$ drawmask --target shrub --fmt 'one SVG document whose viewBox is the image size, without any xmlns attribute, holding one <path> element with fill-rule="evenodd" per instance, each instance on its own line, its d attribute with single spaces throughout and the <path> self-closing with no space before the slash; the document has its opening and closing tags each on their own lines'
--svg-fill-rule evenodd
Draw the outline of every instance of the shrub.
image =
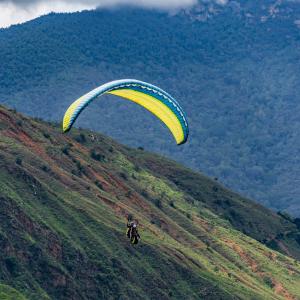
<svg viewBox="0 0 300 300">
<path fill-rule="evenodd" d="M 159 227 L 161 227 L 161 220 L 157 218 L 153 217 L 155 218 L 153 218 L 150 220 L 151 224 L 153 224 Z"/>
<path fill-rule="evenodd" d="M 84 168 L 80 162 L 81 161 L 76 161 L 76 165 L 79 172 L 82 173 L 84 170 Z"/>
<path fill-rule="evenodd" d="M 123 180 L 128 180 L 128 178 L 127 174 L 126 174 L 122 172 L 120 174 L 121 178 L 125 179 Z"/>
<path fill-rule="evenodd" d="M 76 175 L 80 177 L 82 174 L 86 174 L 86 172 L 85 168 L 80 162 L 80 161 L 75 160 L 75 165 L 76 163 L 77 170 L 74 170 L 74 169 L 70 172 L 74 175 Z"/>
<path fill-rule="evenodd" d="M 136 172 L 140 172 L 141 170 L 141 168 L 137 165 L 134 166 L 134 171 Z"/>
<path fill-rule="evenodd" d="M 155 206 L 159 208 L 160 210 L 162 207 L 162 201 L 159 199 L 154 199 L 154 202 Z"/>
<path fill-rule="evenodd" d="M 169 202 L 169 204 L 172 208 L 176 208 L 174 201 L 173 200 Z"/>
<path fill-rule="evenodd" d="M 128 198 L 130 198 L 132 195 L 133 194 L 131 190 L 127 191 L 125 196 Z"/>
<path fill-rule="evenodd" d="M 80 143 L 83 144 L 86 142 L 86 138 L 85 134 L 81 133 L 79 135 L 75 137 L 75 140 Z"/>
<path fill-rule="evenodd" d="M 278 211 L 277 214 L 286 220 L 290 222 L 294 222 L 293 218 L 286 212 Z"/>
<path fill-rule="evenodd" d="M 18 159 L 17 157 L 15 161 L 17 165 L 22 165 L 22 159 L 18 157 Z"/>
<path fill-rule="evenodd" d="M 95 151 L 97 150 L 93 149 L 90 151 L 90 154 L 91 158 L 92 158 L 97 161 L 102 162 L 105 160 L 105 156 Z"/>
<path fill-rule="evenodd" d="M 50 139 L 50 134 L 46 132 L 44 132 L 43 135 L 46 139 Z"/>
<path fill-rule="evenodd" d="M 217 186 L 213 186 L 213 188 L 212 188 L 214 192 L 218 192 L 218 190 L 219 190 Z"/>
<path fill-rule="evenodd" d="M 266 275 L 263 279 L 265 284 L 269 286 L 270 288 L 274 288 L 274 284 L 272 278 L 271 278 L 267 276 Z"/>
<path fill-rule="evenodd" d="M 145 190 L 144 189 L 141 193 L 141 194 L 144 198 L 149 199 L 149 193 Z"/>
<path fill-rule="evenodd" d="M 69 146 L 66 146 L 62 148 L 62 152 L 66 155 L 69 156 L 70 152 L 69 154 L 70 148 Z"/>
<path fill-rule="evenodd" d="M 43 165 L 41 169 L 45 172 L 48 173 L 51 171 L 50 167 L 46 166 L 48 165 Z"/>
<path fill-rule="evenodd" d="M 6 258 L 5 259 L 5 264 L 7 269 L 12 275 L 16 276 L 18 273 L 18 260 L 14 257 L 8 257 Z"/>
<path fill-rule="evenodd" d="M 102 183 L 97 180 L 94 182 L 97 187 L 102 190 L 103 190 L 103 187 Z"/>
<path fill-rule="evenodd" d="M 300 218 L 295 218 L 294 221 L 295 226 L 296 225 L 299 230 L 300 230 Z"/>
</svg>

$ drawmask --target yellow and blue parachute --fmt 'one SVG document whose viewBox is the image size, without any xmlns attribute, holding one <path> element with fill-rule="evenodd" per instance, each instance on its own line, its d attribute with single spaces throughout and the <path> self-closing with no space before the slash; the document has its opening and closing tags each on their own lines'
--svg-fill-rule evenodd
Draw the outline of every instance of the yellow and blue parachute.
<svg viewBox="0 0 300 300">
<path fill-rule="evenodd" d="M 182 144 L 186 142 L 189 134 L 189 129 L 187 119 L 184 112 L 176 100 L 162 89 L 148 83 L 132 79 L 125 79 L 123 80 L 118 80 L 107 83 L 97 88 L 86 94 L 71 104 L 64 116 L 63 123 L 63 132 L 69 131 L 80 114 L 84 109 L 88 105 L 95 99 L 104 94 L 112 94 L 134 102 L 140 105 L 148 110 L 161 120 L 169 129 L 173 135 L 178 145 Z"/>
</svg>

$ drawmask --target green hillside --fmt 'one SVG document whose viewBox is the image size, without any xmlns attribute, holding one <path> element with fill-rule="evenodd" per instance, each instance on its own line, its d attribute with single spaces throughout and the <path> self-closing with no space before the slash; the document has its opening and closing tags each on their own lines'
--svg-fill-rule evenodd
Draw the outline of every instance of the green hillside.
<svg viewBox="0 0 300 300">
<path fill-rule="evenodd" d="M 6 285 L 0 284 L 0 299 L 3 300 L 26 300 L 26 298 L 24 296 L 19 293 L 14 289 Z"/>
<path fill-rule="evenodd" d="M 103 135 L 84 130 L 73 130 L 69 135 L 62 135 L 59 127 L 53 124 L 30 119 L 1 107 L 0 112 L 0 281 L 0 295 L 5 299 L 85 299 L 296 299 L 300 297 L 300 241 L 299 230 L 293 220 L 274 213 L 224 188 L 216 181 L 182 167 L 174 162 L 138 149 L 132 149 L 118 144 Z M 127 214 L 133 214 L 140 222 L 141 243 L 136 246 L 130 245 L 125 235 L 125 223 Z"/>
</svg>

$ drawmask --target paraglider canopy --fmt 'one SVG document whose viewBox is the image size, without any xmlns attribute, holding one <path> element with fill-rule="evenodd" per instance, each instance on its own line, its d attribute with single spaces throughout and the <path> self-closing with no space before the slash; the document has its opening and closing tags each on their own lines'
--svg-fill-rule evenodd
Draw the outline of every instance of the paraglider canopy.
<svg viewBox="0 0 300 300">
<path fill-rule="evenodd" d="M 161 89 L 151 84 L 133 79 L 124 79 L 107 83 L 95 89 L 81 97 L 73 103 L 71 105 L 66 112 L 63 121 L 63 132 L 69 131 L 80 114 L 84 109 L 88 105 L 94 100 L 104 94 L 112 94 L 134 102 L 140 105 L 148 110 L 161 120 L 169 129 L 173 135 L 178 145 L 185 143 L 187 141 L 189 130 L 187 119 L 183 110 L 175 99 L 170 95 Z"/>
</svg>

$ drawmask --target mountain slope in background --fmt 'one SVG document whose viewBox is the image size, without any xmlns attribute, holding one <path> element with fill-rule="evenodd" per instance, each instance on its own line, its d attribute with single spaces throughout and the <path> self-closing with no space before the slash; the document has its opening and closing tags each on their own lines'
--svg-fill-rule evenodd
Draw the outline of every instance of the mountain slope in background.
<svg viewBox="0 0 300 300">
<path fill-rule="evenodd" d="M 16 299 L 126 299 L 181 299 L 187 296 L 194 299 L 295 299 L 300 297 L 300 287 L 297 283 L 300 279 L 299 249 L 300 237 L 299 229 L 294 222 L 238 195 L 224 188 L 216 182 L 156 155 L 122 146 L 103 136 L 86 130 L 74 130 L 68 135 L 62 135 L 60 128 L 52 124 L 30 119 L 1 107 L 0 112 L 0 280 L 0 294 Z M 134 248 L 124 235 L 127 214 L 133 214 L 140 222 L 141 243 Z M 270 246 L 287 255 L 273 251 Z"/>
<path fill-rule="evenodd" d="M 230 13 L 232 16 L 246 19 L 249 22 L 260 23 L 264 23 L 272 19 L 280 22 L 285 21 L 296 24 L 300 17 L 300 10 L 299 1 L 281 0 L 260 0 L 256 1 L 246 0 L 233 0 L 217 1 L 219 0 L 203 1 L 199 0 L 199 3 L 185 10 L 184 13 L 190 16 L 192 19 L 204 22 L 219 15 L 226 13 Z"/>
<path fill-rule="evenodd" d="M 295 2 L 277 1 L 276 9 L 271 10 L 273 1 L 231 1 L 225 6 L 209 3 L 173 16 L 152 11 L 130 9 L 97 11 L 74 14 L 49 15 L 23 25 L 0 31 L 0 101 L 30 115 L 60 121 L 65 110 L 71 102 L 84 93 L 107 81 L 122 78 L 136 78 L 151 82 L 170 92 L 179 100 L 189 117 L 191 128 L 191 138 L 187 145 L 174 150 L 173 141 L 168 132 L 158 121 L 132 103 L 107 97 L 90 107 L 79 119 L 77 125 L 100 131 L 132 146 L 138 146 L 170 156 L 195 169 L 204 171 L 208 175 L 216 177 L 228 186 L 276 210 L 286 210 L 295 215 L 300 215 L 299 196 L 300 192 L 299 153 L 300 145 L 299 100 L 300 90 L 299 63 L 300 33 L 297 25 L 299 4 Z M 262 18 L 271 11 L 275 12 L 272 17 Z M 212 14 L 202 19 L 203 11 Z"/>
</svg>

